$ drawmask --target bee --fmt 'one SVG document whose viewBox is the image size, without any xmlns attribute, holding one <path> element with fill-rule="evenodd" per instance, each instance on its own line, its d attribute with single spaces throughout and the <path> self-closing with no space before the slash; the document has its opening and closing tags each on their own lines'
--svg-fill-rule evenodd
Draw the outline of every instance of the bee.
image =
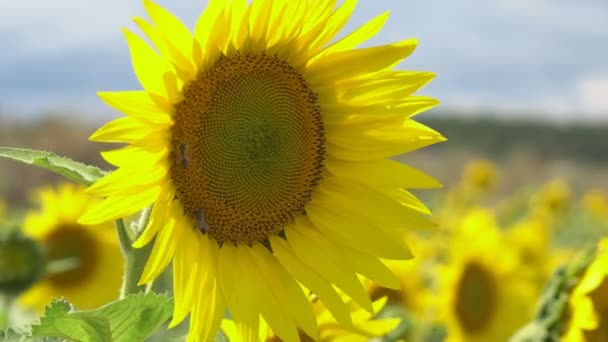
<svg viewBox="0 0 608 342">
<path fill-rule="evenodd" d="M 182 143 L 181 142 L 178 146 L 178 156 L 180 163 L 181 164 L 183 168 L 187 168 L 189 163 L 189 160 L 186 153 L 186 145 Z"/>
<path fill-rule="evenodd" d="M 209 231 L 209 226 L 202 211 L 203 210 L 197 210 L 195 214 L 196 223 L 196 227 L 204 234 L 205 234 Z"/>
</svg>

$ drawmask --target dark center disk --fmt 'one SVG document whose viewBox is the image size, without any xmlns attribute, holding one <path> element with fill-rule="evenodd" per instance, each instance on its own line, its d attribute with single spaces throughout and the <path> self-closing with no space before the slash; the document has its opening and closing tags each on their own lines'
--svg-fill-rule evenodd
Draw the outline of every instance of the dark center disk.
<svg viewBox="0 0 608 342">
<path fill-rule="evenodd" d="M 263 241 L 270 236 L 276 234 L 303 212 L 321 178 L 324 158 L 324 130 L 317 98 L 301 75 L 286 62 L 265 54 L 237 54 L 230 57 L 223 57 L 184 89 L 184 101 L 176 105 L 172 132 L 171 178 L 186 213 L 203 233 L 208 233 L 220 243 L 226 242 L 251 244 L 255 241 Z"/>
<path fill-rule="evenodd" d="M 48 280 L 59 287 L 74 287 L 78 286 L 90 276 L 96 272 L 96 265 L 99 260 L 99 250 L 94 236 L 85 230 L 88 228 L 77 225 L 62 225 L 53 230 L 45 239 L 44 243 L 47 250 L 47 259 L 50 261 L 57 261 L 69 259 L 76 259 L 78 263 L 78 267 L 65 272 L 55 273 L 49 276 Z"/>
<path fill-rule="evenodd" d="M 459 321 L 464 330 L 471 334 L 482 332 L 493 318 L 497 304 L 497 285 L 491 274 L 486 270 L 484 266 L 474 262 L 467 265 L 457 286 L 456 314 Z"/>
</svg>

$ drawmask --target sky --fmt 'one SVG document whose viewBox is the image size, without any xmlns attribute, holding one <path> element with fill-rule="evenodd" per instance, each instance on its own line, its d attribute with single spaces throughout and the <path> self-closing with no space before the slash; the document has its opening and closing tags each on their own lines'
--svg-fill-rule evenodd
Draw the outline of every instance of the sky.
<svg viewBox="0 0 608 342">
<path fill-rule="evenodd" d="M 397 67 L 403 69 L 435 71 L 439 76 L 419 93 L 441 99 L 440 111 L 469 115 L 490 112 L 502 117 L 532 117 L 536 119 L 561 121 L 594 120 L 608 121 L 608 0 L 361 0 L 344 32 L 352 30 L 371 18 L 388 10 L 391 14 L 383 30 L 365 45 L 378 45 L 416 36 L 420 42 L 414 54 Z M 124 26 L 136 30 L 131 17 L 145 15 L 142 3 L 136 0 L 19 0 L 0 0 L 0 40 L 3 51 L 0 55 L 0 116 L 17 119 L 36 117 L 45 113 L 78 113 L 88 120 L 103 121 L 118 115 L 102 103 L 94 94 L 98 91 L 140 89 L 131 68 L 127 47 L 120 29 Z M 157 0 L 160 4 L 172 11 L 192 28 L 207 0 Z"/>
</svg>

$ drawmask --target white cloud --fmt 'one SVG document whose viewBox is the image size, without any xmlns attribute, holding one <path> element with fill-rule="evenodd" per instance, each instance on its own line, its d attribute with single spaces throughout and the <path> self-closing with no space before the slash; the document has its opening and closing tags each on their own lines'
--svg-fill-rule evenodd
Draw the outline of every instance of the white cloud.
<svg viewBox="0 0 608 342">
<path fill-rule="evenodd" d="M 578 88 L 579 104 L 582 111 L 590 114 L 598 119 L 608 119 L 608 74 L 606 75 L 591 75 L 583 77 L 578 84 Z"/>
</svg>

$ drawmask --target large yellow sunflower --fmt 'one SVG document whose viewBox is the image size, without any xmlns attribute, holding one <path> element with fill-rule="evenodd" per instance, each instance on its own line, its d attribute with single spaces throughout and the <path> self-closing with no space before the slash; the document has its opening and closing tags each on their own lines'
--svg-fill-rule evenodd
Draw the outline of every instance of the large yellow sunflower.
<svg viewBox="0 0 608 342">
<path fill-rule="evenodd" d="M 598 251 L 596 258 L 587 269 L 581 281 L 574 290 L 570 299 L 570 319 L 568 323 L 568 327 L 564 337 L 564 341 L 571 342 L 601 342 L 608 341 L 608 238 L 604 238 L 599 244 Z"/>
<path fill-rule="evenodd" d="M 336 0 L 223 1 L 211 0 L 196 24 L 193 34 L 174 16 L 150 0 L 143 3 L 151 21 L 134 18 L 156 51 L 137 35 L 125 29 L 134 69 L 144 91 L 100 92 L 101 99 L 127 116 L 110 122 L 91 135 L 92 141 L 128 143 L 124 148 L 102 154 L 106 160 L 119 168 L 89 188 L 89 192 L 107 199 L 89 210 L 79 221 L 90 224 L 129 215 L 153 204 L 150 223 L 133 246 L 142 247 L 156 237 L 153 250 L 140 282 L 152 282 L 172 259 L 174 268 L 175 308 L 172 326 L 191 314 L 190 339 L 208 341 L 215 335 L 227 308 L 243 336 L 257 336 L 260 315 L 283 341 L 296 341 L 301 330 L 315 339 L 319 334 L 311 307 L 301 285 L 317 294 L 340 323 L 351 324 L 348 307 L 334 289 L 334 284 L 370 312 L 373 307 L 357 274 L 389 287 L 399 287 L 399 282 L 379 258 L 408 259 L 411 253 L 399 237 L 399 229 L 430 227 L 427 208 L 405 188 L 438 187 L 438 183 L 421 172 L 387 158 L 445 140 L 440 134 L 410 118 L 438 104 L 434 98 L 411 95 L 434 77 L 433 73 L 392 70 L 417 46 L 414 38 L 382 46 L 355 49 L 381 29 L 388 15 L 382 14 L 340 39 L 334 39 L 354 10 L 356 1 L 346 0 L 336 7 Z"/>
<path fill-rule="evenodd" d="M 41 311 L 54 298 L 65 297 L 79 309 L 91 309 L 96 308 L 118 297 L 124 266 L 123 258 L 115 236 L 112 222 L 108 223 L 101 222 L 97 226 L 87 227 L 78 224 L 77 220 L 89 206 L 93 205 L 97 200 L 93 197 L 84 193 L 84 189 L 67 183 L 54 188 L 48 187 L 40 189 L 37 194 L 41 209 L 27 212 L 23 226 L 23 230 L 25 234 L 39 241 L 45 251 L 48 263 L 72 258 L 79 263 L 76 268 L 63 272 L 50 274 L 23 294 L 20 301 L 25 306 Z"/>
<path fill-rule="evenodd" d="M 447 327 L 448 335 L 447 341 L 465 341 L 469 342 L 506 341 L 515 331 L 529 320 L 533 313 L 536 293 L 533 284 L 529 282 L 515 250 L 505 244 L 491 212 L 479 209 L 471 211 L 464 219 L 450 249 L 449 262 L 440 268 L 440 314 Z"/>
</svg>

